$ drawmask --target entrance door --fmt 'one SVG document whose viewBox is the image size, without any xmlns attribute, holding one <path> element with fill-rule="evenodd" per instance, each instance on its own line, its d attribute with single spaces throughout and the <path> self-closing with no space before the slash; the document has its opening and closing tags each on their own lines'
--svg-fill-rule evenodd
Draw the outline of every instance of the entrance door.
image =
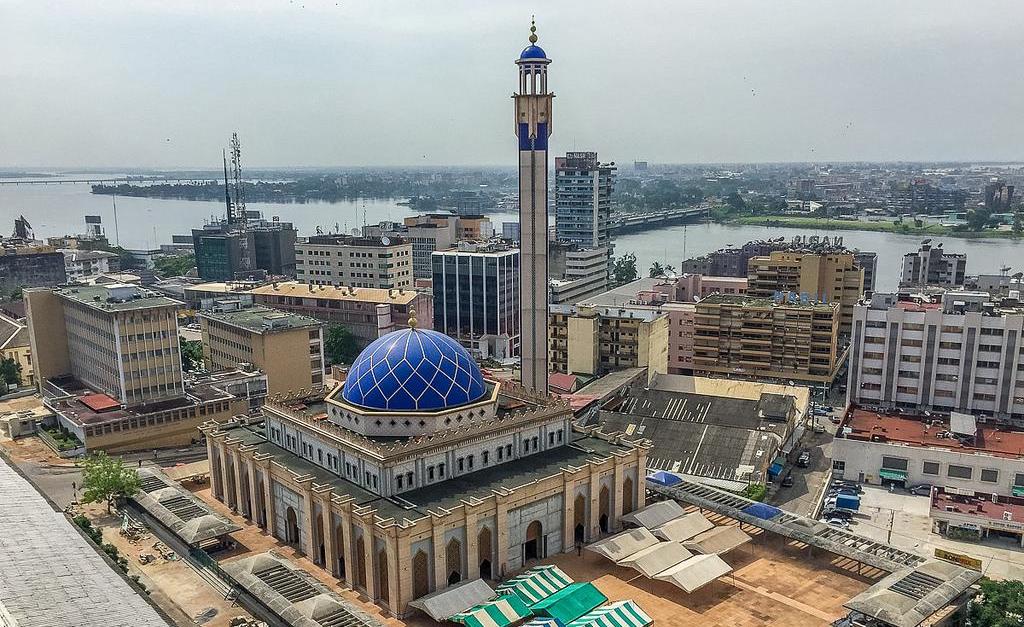
<svg viewBox="0 0 1024 627">
<path fill-rule="evenodd" d="M 532 521 L 527 529 L 526 538 L 524 545 L 524 563 L 533 560 L 542 558 L 542 524 L 538 521 Z"/>
</svg>

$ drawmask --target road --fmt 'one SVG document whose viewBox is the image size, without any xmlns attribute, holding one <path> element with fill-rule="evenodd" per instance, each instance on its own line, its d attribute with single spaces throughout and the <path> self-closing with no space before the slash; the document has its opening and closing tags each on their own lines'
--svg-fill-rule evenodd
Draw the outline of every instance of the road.
<svg viewBox="0 0 1024 627">
<path fill-rule="evenodd" d="M 770 503 L 791 512 L 803 515 L 813 515 L 821 488 L 831 468 L 832 460 L 831 451 L 836 426 L 827 419 L 819 417 L 819 424 L 825 424 L 826 432 L 822 434 L 816 434 L 809 430 L 804 437 L 804 447 L 810 451 L 810 465 L 806 468 L 801 468 L 793 464 L 789 470 L 794 484 L 790 487 L 775 487 L 768 499 Z"/>
</svg>

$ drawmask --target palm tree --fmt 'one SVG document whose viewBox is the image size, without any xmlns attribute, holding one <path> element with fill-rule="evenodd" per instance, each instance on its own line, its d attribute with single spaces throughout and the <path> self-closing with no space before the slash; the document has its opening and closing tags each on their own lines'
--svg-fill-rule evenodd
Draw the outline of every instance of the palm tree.
<svg viewBox="0 0 1024 627">
<path fill-rule="evenodd" d="M 665 275 L 665 269 L 660 262 L 654 261 L 649 271 L 649 278 L 654 278 Z"/>
</svg>

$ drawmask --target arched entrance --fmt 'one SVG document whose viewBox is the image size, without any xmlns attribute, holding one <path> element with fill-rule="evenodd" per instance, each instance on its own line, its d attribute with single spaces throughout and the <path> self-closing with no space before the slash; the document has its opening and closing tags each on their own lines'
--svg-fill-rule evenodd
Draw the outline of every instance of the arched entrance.
<svg viewBox="0 0 1024 627">
<path fill-rule="evenodd" d="M 285 540 L 289 544 L 297 546 L 299 542 L 299 529 L 297 521 L 297 515 L 294 509 L 290 505 L 286 511 L 286 536 Z"/>
<path fill-rule="evenodd" d="M 479 566 L 479 576 L 483 579 L 492 579 L 492 571 L 491 558 L 493 554 L 492 543 L 492 536 L 490 528 L 485 526 L 479 532 L 477 541 L 478 553 L 481 559 Z"/>
<path fill-rule="evenodd" d="M 378 595 L 380 600 L 386 603 L 389 602 L 388 559 L 386 549 L 382 548 L 377 555 L 378 575 Z"/>
<path fill-rule="evenodd" d="M 585 522 L 586 504 L 586 500 L 582 494 L 578 494 L 574 500 L 573 514 L 574 542 L 581 543 L 585 541 L 586 531 Z"/>
<path fill-rule="evenodd" d="M 356 557 L 355 585 L 366 588 L 366 558 L 364 544 L 364 539 L 361 535 L 356 541 L 355 545 Z"/>
<path fill-rule="evenodd" d="M 253 519 L 253 514 L 251 505 L 252 501 L 250 489 L 248 473 L 240 466 L 241 470 L 239 482 L 241 495 L 241 501 L 238 505 L 239 510 L 245 518 Z"/>
<path fill-rule="evenodd" d="M 447 581 L 448 585 L 452 585 L 461 581 L 462 551 L 461 544 L 457 539 L 453 538 L 448 543 L 446 549 L 446 563 Z"/>
<path fill-rule="evenodd" d="M 344 548 L 344 533 L 343 524 L 339 522 L 339 523 L 336 527 L 335 537 L 336 554 L 335 558 L 338 564 L 338 577 L 341 579 L 346 579 Z"/>
<path fill-rule="evenodd" d="M 543 558 L 543 537 L 542 526 L 539 521 L 532 521 L 527 528 L 526 539 L 524 544 L 523 553 L 524 564 L 529 561 Z"/>
<path fill-rule="evenodd" d="M 267 522 L 266 505 L 264 491 L 264 485 L 262 479 L 257 480 L 257 490 L 255 496 L 256 507 L 255 510 L 255 520 L 260 527 L 265 529 L 267 526 Z"/>
<path fill-rule="evenodd" d="M 229 456 L 226 456 L 226 480 L 225 503 L 233 510 L 237 510 L 237 498 L 234 467 L 233 459 Z"/>
<path fill-rule="evenodd" d="M 602 487 L 599 493 L 599 525 L 602 533 L 607 533 L 609 530 L 609 512 L 610 494 L 607 486 L 602 486 Z"/>
<path fill-rule="evenodd" d="M 427 554 L 423 550 L 419 550 L 413 558 L 413 596 L 415 600 L 429 593 L 429 562 Z"/>
<path fill-rule="evenodd" d="M 622 489 L 622 513 L 625 514 L 631 513 L 634 509 L 634 504 L 633 500 L 634 492 L 634 487 L 632 477 L 626 477 L 623 482 Z"/>
<path fill-rule="evenodd" d="M 314 521 L 313 528 L 314 538 L 313 540 L 316 553 L 313 557 L 315 563 L 326 568 L 324 529 L 322 515 L 314 514 Z"/>
</svg>

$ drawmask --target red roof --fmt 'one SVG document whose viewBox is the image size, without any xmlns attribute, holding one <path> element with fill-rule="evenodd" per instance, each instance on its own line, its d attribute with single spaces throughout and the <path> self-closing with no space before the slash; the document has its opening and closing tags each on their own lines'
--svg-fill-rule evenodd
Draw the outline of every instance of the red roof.
<svg viewBox="0 0 1024 627">
<path fill-rule="evenodd" d="M 97 394 L 88 394 L 78 398 L 79 400 L 90 409 L 95 412 L 102 412 L 120 407 L 120 403 L 115 399 L 105 394 L 95 393 Z"/>
<path fill-rule="evenodd" d="M 550 373 L 548 380 L 549 386 L 558 390 L 569 392 L 575 391 L 575 386 L 578 378 L 574 375 L 563 373 Z"/>
<path fill-rule="evenodd" d="M 898 301 L 895 307 L 908 311 L 914 311 L 918 312 L 932 310 L 937 310 L 942 308 L 942 303 L 907 301 Z"/>
<path fill-rule="evenodd" d="M 912 446 L 935 447 L 964 452 L 983 452 L 1002 457 L 1019 458 L 1024 456 L 1024 432 L 979 424 L 973 444 L 963 443 L 949 434 L 948 422 L 920 416 L 910 417 L 880 413 L 856 407 L 848 413 L 843 425 L 852 430 L 843 437 L 853 440 L 869 440 L 904 444 Z"/>
<path fill-rule="evenodd" d="M 947 494 L 937 489 L 932 504 L 932 508 L 941 511 L 948 511 L 946 507 L 951 507 L 955 513 L 974 516 L 996 520 L 1007 520 L 1005 512 L 1010 512 L 1009 520 L 1020 523 L 1024 520 L 1024 506 L 1021 499 L 1000 495 L 997 503 L 993 503 L 990 494 L 977 494 L 971 498 L 959 495 Z"/>
</svg>

